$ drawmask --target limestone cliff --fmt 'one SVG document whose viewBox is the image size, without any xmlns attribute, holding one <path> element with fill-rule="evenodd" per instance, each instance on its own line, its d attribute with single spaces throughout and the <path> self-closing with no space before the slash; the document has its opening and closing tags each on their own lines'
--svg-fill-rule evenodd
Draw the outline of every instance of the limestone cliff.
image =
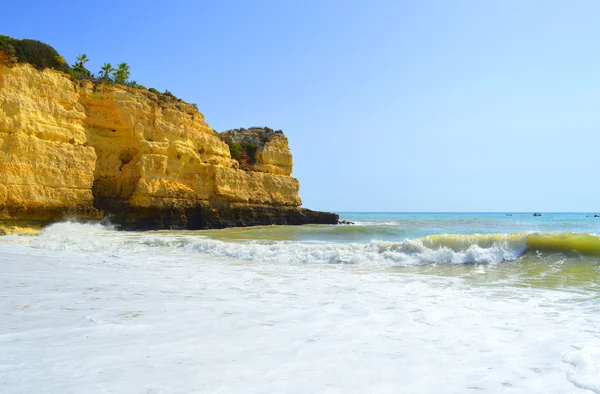
<svg viewBox="0 0 600 394">
<path fill-rule="evenodd" d="M 190 229 L 245 225 L 272 224 L 336 223 L 336 215 L 300 209 L 299 181 L 291 176 L 292 158 L 285 136 L 281 133 L 255 130 L 244 133 L 227 132 L 221 136 L 211 129 L 194 106 L 177 100 L 167 100 L 149 91 L 113 84 L 72 81 L 67 74 L 51 70 L 40 71 L 27 64 L 0 66 L 0 227 L 42 225 L 67 218 L 99 219 L 104 216 L 126 229 L 186 228 Z M 230 145 L 238 141 L 252 145 L 251 167 L 232 158 Z"/>
</svg>

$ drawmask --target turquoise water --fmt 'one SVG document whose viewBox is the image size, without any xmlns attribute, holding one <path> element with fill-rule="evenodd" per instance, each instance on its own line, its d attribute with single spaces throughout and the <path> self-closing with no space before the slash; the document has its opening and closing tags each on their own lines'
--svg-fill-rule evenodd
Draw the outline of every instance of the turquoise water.
<svg viewBox="0 0 600 394">
<path fill-rule="evenodd" d="M 533 213 L 349 213 L 339 213 L 341 219 L 355 222 L 365 226 L 380 225 L 396 229 L 409 237 L 420 237 L 433 234 L 469 234 L 480 233 L 484 234 L 495 233 L 537 232 L 564 232 L 587 233 L 600 233 L 600 217 L 594 217 L 594 213 L 543 213 L 539 216 L 533 216 Z"/>
<path fill-rule="evenodd" d="M 253 260 L 269 259 L 294 262 L 348 264 L 371 269 L 381 269 L 407 273 L 461 277 L 470 281 L 490 285 L 506 285 L 554 288 L 567 288 L 571 291 L 600 289 L 600 232 L 600 218 L 591 213 L 543 213 L 540 217 L 529 213 L 413 213 L 340 213 L 340 219 L 355 223 L 351 225 L 270 226 L 189 232 L 190 236 L 200 235 L 224 243 L 213 245 L 203 245 L 201 249 L 224 256 L 239 256 Z"/>
<path fill-rule="evenodd" d="M 594 217 L 594 213 L 547 213 L 534 217 L 532 213 L 510 213 L 511 217 L 504 213 L 369 213 L 339 212 L 340 220 L 353 221 L 355 225 L 329 226 L 309 226 L 289 227 L 273 226 L 219 230 L 206 232 L 211 237 L 229 240 L 250 240 L 254 239 L 273 240 L 339 242 L 367 243 L 373 241 L 390 241 L 395 242 L 437 234 L 506 234 L 526 232 L 600 234 L 600 217 Z"/>
</svg>

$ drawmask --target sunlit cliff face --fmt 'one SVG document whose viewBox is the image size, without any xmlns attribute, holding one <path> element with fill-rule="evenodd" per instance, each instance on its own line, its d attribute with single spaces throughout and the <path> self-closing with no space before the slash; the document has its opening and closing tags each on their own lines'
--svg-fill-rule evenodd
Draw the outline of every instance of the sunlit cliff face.
<svg viewBox="0 0 600 394">
<path fill-rule="evenodd" d="M 204 120 L 204 116 L 190 104 L 175 100 L 165 101 L 148 91 L 114 84 L 94 84 L 90 81 L 74 82 L 65 74 L 52 70 L 39 71 L 26 64 L 19 64 L 12 67 L 0 66 L 0 217 L 5 223 L 24 220 L 50 222 L 66 218 L 97 218 L 113 210 L 144 208 L 156 213 L 165 210 L 192 208 L 201 204 L 212 206 L 246 205 L 270 207 L 297 207 L 301 204 L 298 180 L 289 176 L 292 170 L 292 159 L 285 136 L 280 133 L 262 139 L 256 151 L 253 166 L 244 171 L 231 156 L 229 146 Z"/>
</svg>

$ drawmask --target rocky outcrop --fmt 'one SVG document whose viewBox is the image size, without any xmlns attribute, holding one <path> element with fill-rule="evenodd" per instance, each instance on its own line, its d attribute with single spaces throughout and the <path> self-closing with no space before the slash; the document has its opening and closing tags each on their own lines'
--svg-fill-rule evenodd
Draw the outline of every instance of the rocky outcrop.
<svg viewBox="0 0 600 394">
<path fill-rule="evenodd" d="M 211 129 L 193 105 L 159 96 L 149 91 L 112 84 L 95 84 L 89 81 L 73 82 L 66 74 L 51 70 L 39 71 L 26 64 L 0 67 L 0 227 L 39 226 L 65 218 L 98 219 L 105 217 L 126 229 L 184 228 L 189 229 L 269 224 L 337 223 L 337 215 L 300 209 L 299 181 L 291 176 L 292 158 L 286 137 L 280 132 L 252 129 L 246 132 L 227 132 L 221 136 Z M 242 143 L 253 148 L 251 166 L 242 166 L 231 154 L 231 144 Z"/>
<path fill-rule="evenodd" d="M 293 163 L 291 153 L 288 145 L 288 141 L 282 131 L 274 131 L 268 128 L 252 128 L 248 129 L 241 129 L 229 130 L 221 133 L 221 137 L 231 146 L 236 145 L 247 152 L 249 146 L 252 151 L 252 157 L 249 157 L 251 170 L 272 174 L 283 175 L 287 176 L 291 175 Z"/>
</svg>

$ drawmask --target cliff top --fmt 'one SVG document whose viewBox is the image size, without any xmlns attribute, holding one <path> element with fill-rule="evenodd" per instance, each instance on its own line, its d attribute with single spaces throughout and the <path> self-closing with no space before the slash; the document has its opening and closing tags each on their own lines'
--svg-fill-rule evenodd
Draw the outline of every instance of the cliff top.
<svg viewBox="0 0 600 394">
<path fill-rule="evenodd" d="M 287 139 L 281 130 L 274 130 L 268 127 L 252 127 L 247 129 L 243 128 L 232 129 L 220 133 L 220 137 L 227 143 L 230 149 L 230 153 L 232 158 L 238 161 L 241 169 L 247 170 L 251 170 L 254 165 L 261 160 L 258 153 L 264 150 L 266 145 L 276 139 L 283 139 L 287 148 Z"/>
<path fill-rule="evenodd" d="M 72 81 L 82 86 L 87 85 L 95 91 L 105 85 L 115 85 L 127 91 L 141 93 L 161 107 L 166 108 L 176 109 L 187 115 L 194 116 L 198 114 L 203 117 L 199 111 L 196 104 L 188 103 L 177 97 L 169 91 L 161 92 L 153 88 L 148 88 L 129 79 L 130 72 L 128 63 L 120 63 L 115 70 L 109 62 L 103 65 L 97 77 L 85 67 L 89 59 L 86 54 L 80 54 L 72 65 L 68 65 L 65 59 L 51 46 L 40 41 L 28 39 L 17 39 L 0 34 L 0 61 L 10 67 L 20 63 L 30 64 L 38 70 L 51 69 L 67 74 Z M 277 146 L 281 149 L 288 150 L 287 139 L 281 130 L 275 130 L 267 127 L 234 128 L 220 133 L 213 130 L 229 147 L 231 157 L 239 163 L 239 168 L 247 171 L 259 168 L 258 164 L 264 160 L 268 160 L 263 153 L 266 145 L 274 141 L 273 147 Z M 291 158 L 285 158 L 284 161 L 289 161 L 289 169 L 285 169 L 283 173 L 291 172 Z M 268 171 L 261 167 L 260 171 Z"/>
<path fill-rule="evenodd" d="M 7 56 L 6 60 L 9 64 L 24 63 L 28 63 L 39 69 L 50 68 L 68 73 L 70 68 L 62 56 L 51 46 L 40 41 L 28 39 L 17 39 L 2 35 L 0 35 L 0 51 L 6 52 Z"/>
<path fill-rule="evenodd" d="M 268 127 L 252 127 L 247 129 L 243 128 L 231 129 L 220 133 L 223 140 L 229 144 L 234 143 L 238 143 L 253 144 L 257 146 L 261 146 L 264 145 L 273 139 L 283 135 L 283 130 L 274 130 Z"/>
<path fill-rule="evenodd" d="M 109 63 L 104 63 L 97 76 L 85 67 L 89 59 L 86 54 L 78 55 L 76 61 L 71 65 L 51 46 L 38 40 L 24 39 L 18 39 L 0 34 L 0 55 L 0 61 L 9 66 L 13 66 L 18 63 L 25 63 L 30 64 L 39 70 L 52 69 L 68 74 L 73 81 L 90 82 L 95 84 L 106 83 L 113 83 L 131 88 L 143 90 L 153 93 L 161 103 L 184 102 L 168 90 L 161 92 L 154 88 L 147 88 L 134 80 L 130 80 L 130 66 L 124 62 L 118 64 L 116 69 Z M 196 104 L 189 104 L 198 110 Z"/>
</svg>

